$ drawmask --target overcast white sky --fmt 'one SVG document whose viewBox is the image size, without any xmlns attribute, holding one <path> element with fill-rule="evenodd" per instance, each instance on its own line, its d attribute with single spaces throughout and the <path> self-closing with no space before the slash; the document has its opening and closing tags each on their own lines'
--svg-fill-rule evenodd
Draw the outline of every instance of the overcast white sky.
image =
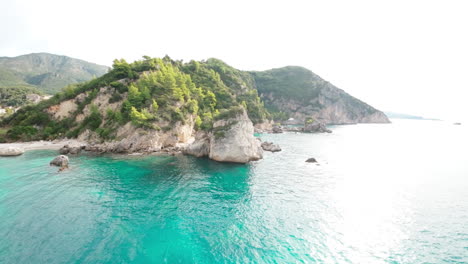
<svg viewBox="0 0 468 264">
<path fill-rule="evenodd" d="M 173 59 L 196 60 L 216 57 L 239 69 L 248 70 L 261 70 L 289 65 L 297 65 L 306 67 L 342 89 L 380 109 L 452 120 L 468 118 L 468 1 L 443 0 L 439 1 L 421 0 L 363 1 L 359 0 L 325 1 L 262 1 L 258 0 L 214 1 L 199 0 L 195 1 L 158 1 L 142 0 L 120 1 L 86 0 L 74 1 L 52 0 L 0 0 L 0 56 L 14 56 L 35 52 L 46 52 L 70 56 L 101 64 L 111 65 L 113 58 L 123 58 L 132 61 L 146 55 L 161 57 L 168 53 Z"/>
</svg>

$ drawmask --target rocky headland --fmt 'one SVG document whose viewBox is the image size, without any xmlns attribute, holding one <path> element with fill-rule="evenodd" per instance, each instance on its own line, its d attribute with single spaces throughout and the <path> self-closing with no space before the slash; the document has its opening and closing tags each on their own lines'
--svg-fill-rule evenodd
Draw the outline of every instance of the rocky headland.
<svg viewBox="0 0 468 264">
<path fill-rule="evenodd" d="M 331 133 L 326 124 L 344 124 L 364 122 L 389 122 L 384 114 L 326 82 L 313 76 L 316 82 L 313 86 L 295 85 L 305 77 L 296 74 L 298 69 L 286 67 L 287 75 L 296 76 L 297 80 L 286 78 L 291 83 L 286 83 L 283 76 L 284 71 L 244 72 L 233 68 L 219 60 L 211 59 L 205 61 L 184 63 L 172 60 L 168 57 L 161 59 L 145 57 L 144 59 L 130 64 L 122 60 L 116 60 L 111 71 L 101 77 L 88 82 L 68 87 L 48 100 L 22 108 L 1 123 L 10 128 L 0 141 L 61 140 L 75 139 L 73 144 L 66 143 L 57 148 L 62 155 L 75 155 L 83 151 L 131 154 L 165 153 L 169 154 L 182 153 L 199 157 L 207 157 L 215 161 L 245 163 L 261 159 L 264 151 L 278 152 L 282 149 L 271 142 L 262 142 L 254 136 L 254 132 L 281 133 L 285 131 L 312 133 Z M 286 96 L 280 91 L 298 88 Z M 289 123 L 303 126 L 288 126 Z"/>
</svg>

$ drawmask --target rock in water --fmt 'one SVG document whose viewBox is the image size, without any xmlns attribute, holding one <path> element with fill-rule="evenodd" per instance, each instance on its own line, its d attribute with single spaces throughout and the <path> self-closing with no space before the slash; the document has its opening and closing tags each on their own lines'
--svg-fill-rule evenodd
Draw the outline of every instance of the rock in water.
<svg viewBox="0 0 468 264">
<path fill-rule="evenodd" d="M 69 148 L 69 153 L 72 154 L 79 154 L 81 151 L 81 147 L 77 146 L 79 147 L 73 147 Z"/>
<path fill-rule="evenodd" d="M 50 162 L 50 165 L 61 167 L 68 167 L 69 159 L 67 156 L 63 155 L 59 155 Z"/>
<path fill-rule="evenodd" d="M 246 163 L 250 161 L 258 160 L 263 157 L 263 151 L 261 148 L 260 143 L 254 136 L 254 127 L 244 108 L 236 116 L 216 121 L 213 126 L 213 133 L 210 139 L 210 145 L 209 158 L 217 161 L 224 162 Z"/>
<path fill-rule="evenodd" d="M 208 156 L 210 152 L 210 139 L 205 137 L 197 140 L 187 147 L 183 152 L 185 154 L 191 155 L 197 157 L 201 157 Z"/>
<path fill-rule="evenodd" d="M 22 155 L 24 152 L 24 150 L 20 148 L 14 147 L 9 147 L 7 148 L 0 148 L 0 156 L 15 156 Z"/>
<path fill-rule="evenodd" d="M 310 158 L 306 160 L 306 162 L 311 163 L 317 163 L 317 160 L 314 158 Z"/>
<path fill-rule="evenodd" d="M 59 153 L 63 155 L 68 154 L 79 154 L 81 152 L 82 146 L 71 146 L 67 144 L 68 145 L 65 145 L 61 148 L 59 149 Z"/>
<path fill-rule="evenodd" d="M 281 149 L 278 145 L 274 144 L 271 142 L 265 142 L 261 143 L 261 146 L 264 151 L 277 152 L 281 151 Z"/>
<path fill-rule="evenodd" d="M 325 124 L 322 123 L 317 121 L 313 121 L 313 122 L 308 124 L 306 123 L 303 130 L 304 132 L 315 133 L 331 133 L 332 131 L 327 128 L 326 128 Z"/>
<path fill-rule="evenodd" d="M 273 133 L 283 133 L 283 131 L 282 127 L 278 126 L 274 126 L 272 130 Z"/>
<path fill-rule="evenodd" d="M 63 147 L 59 149 L 59 153 L 63 155 L 64 155 L 69 153 L 69 145 L 67 145 L 63 146 Z"/>
</svg>

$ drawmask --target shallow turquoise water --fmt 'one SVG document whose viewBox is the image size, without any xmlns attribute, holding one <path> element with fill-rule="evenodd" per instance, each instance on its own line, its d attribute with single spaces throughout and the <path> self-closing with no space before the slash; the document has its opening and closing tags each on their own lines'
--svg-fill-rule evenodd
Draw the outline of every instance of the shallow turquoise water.
<svg viewBox="0 0 468 264">
<path fill-rule="evenodd" d="M 283 152 L 266 154 L 263 160 L 247 165 L 223 164 L 208 160 L 182 156 L 178 157 L 79 156 L 71 158 L 70 170 L 61 173 L 47 164 L 57 153 L 53 151 L 31 151 L 20 157 L 0 158 L 0 263 L 332 263 L 468 263 L 468 146 L 466 128 L 440 122 L 418 121 L 398 121 L 390 125 L 334 126 L 334 133 L 317 135 L 288 133 L 260 136 L 281 145 Z M 320 165 L 304 163 L 305 159 L 314 156 Z"/>
</svg>

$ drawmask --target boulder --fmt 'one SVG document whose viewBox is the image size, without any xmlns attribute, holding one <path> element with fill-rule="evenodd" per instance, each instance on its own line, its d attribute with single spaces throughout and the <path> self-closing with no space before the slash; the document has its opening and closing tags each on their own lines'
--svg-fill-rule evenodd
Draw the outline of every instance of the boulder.
<svg viewBox="0 0 468 264">
<path fill-rule="evenodd" d="M 69 148 L 69 154 L 79 154 L 81 151 L 81 147 L 73 147 Z"/>
<path fill-rule="evenodd" d="M 317 163 L 317 160 L 314 158 L 310 158 L 308 159 L 304 162 L 313 163 Z"/>
<path fill-rule="evenodd" d="M 263 151 L 258 140 L 254 136 L 254 128 L 252 122 L 248 117 L 246 111 L 242 107 L 242 111 L 234 117 L 229 118 L 216 121 L 213 125 L 213 133 L 210 137 L 210 146 L 209 157 L 210 159 L 222 162 L 247 163 L 247 162 L 261 159 L 263 156 Z"/>
<path fill-rule="evenodd" d="M 67 144 L 68 145 L 65 145 L 61 148 L 59 149 L 59 153 L 63 155 L 70 154 L 78 154 L 80 153 L 83 146 L 71 146 Z"/>
<path fill-rule="evenodd" d="M 15 156 L 22 155 L 24 152 L 24 150 L 20 148 L 16 147 L 8 147 L 6 148 L 0 148 L 0 156 Z"/>
<path fill-rule="evenodd" d="M 69 159 L 67 156 L 63 155 L 59 155 L 50 162 L 50 165 L 53 166 L 64 167 L 68 167 Z"/>
<path fill-rule="evenodd" d="M 283 133 L 283 130 L 281 126 L 273 126 L 272 132 L 275 133 Z"/>
<path fill-rule="evenodd" d="M 281 149 L 278 145 L 274 144 L 271 142 L 265 142 L 261 143 L 261 146 L 264 151 L 277 152 L 281 151 Z"/>
<path fill-rule="evenodd" d="M 63 147 L 59 149 L 59 153 L 63 155 L 64 155 L 68 154 L 70 150 L 69 149 L 68 145 L 67 145 L 63 146 Z"/>
<path fill-rule="evenodd" d="M 327 128 L 323 123 L 317 121 L 313 121 L 313 122 L 308 124 L 306 123 L 303 130 L 304 132 L 315 133 L 331 133 L 332 131 Z"/>
</svg>

